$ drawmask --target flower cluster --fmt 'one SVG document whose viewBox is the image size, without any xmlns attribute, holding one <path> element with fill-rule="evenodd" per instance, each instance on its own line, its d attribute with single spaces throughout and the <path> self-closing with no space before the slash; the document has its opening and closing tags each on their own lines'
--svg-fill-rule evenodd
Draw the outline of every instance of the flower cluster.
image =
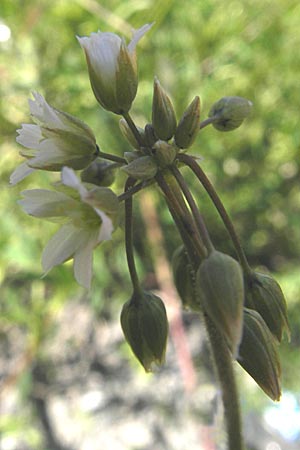
<svg viewBox="0 0 300 450">
<path fill-rule="evenodd" d="M 41 189 L 25 190 L 20 203 L 26 213 L 35 217 L 59 222 L 61 227 L 47 244 L 42 256 L 42 267 L 46 273 L 54 267 L 70 259 L 74 259 L 74 277 L 86 289 L 91 286 L 93 251 L 100 243 L 110 239 L 118 223 L 120 204 L 125 203 L 125 244 L 129 271 L 132 284 L 132 294 L 121 310 L 121 324 L 125 337 L 134 353 L 147 372 L 154 366 L 164 362 L 168 331 L 167 315 L 163 301 L 151 292 L 145 291 L 141 286 L 135 265 L 133 246 L 133 226 L 132 205 L 134 194 L 155 183 L 162 194 L 183 242 L 175 252 L 172 263 L 175 285 L 182 300 L 183 306 L 203 315 L 223 390 L 227 389 L 228 377 L 223 378 L 223 372 L 233 373 L 228 367 L 235 358 L 272 400 L 280 399 L 280 366 L 276 344 L 282 340 L 284 330 L 289 334 L 286 303 L 278 283 L 270 276 L 255 271 L 250 267 L 233 225 L 220 198 L 201 167 L 198 158 L 187 153 L 201 130 L 209 125 L 222 132 L 227 132 L 238 128 L 250 114 L 252 104 L 249 100 L 236 96 L 223 97 L 212 105 L 206 119 L 201 121 L 200 98 L 196 95 L 178 120 L 171 99 L 158 80 L 154 79 L 151 121 L 142 127 L 136 125 L 129 114 L 138 88 L 136 44 L 153 25 L 147 24 L 134 32 L 131 42 L 127 45 L 124 39 L 113 33 L 92 33 L 90 37 L 77 37 L 85 54 L 91 86 L 98 103 L 106 110 L 121 116 L 119 128 L 131 147 L 121 156 L 102 152 L 91 129 L 82 121 L 49 105 L 39 93 L 33 93 L 34 99 L 28 101 L 34 124 L 23 124 L 18 133 L 17 142 L 26 148 L 19 153 L 26 159 L 11 175 L 11 183 L 16 184 L 36 170 L 61 171 L 61 179 L 52 190 Z M 215 249 L 202 215 L 180 170 L 183 165 L 188 167 L 210 196 L 231 238 L 238 260 Z M 109 188 L 119 167 L 127 176 L 123 193 L 117 195 Z M 235 414 L 231 405 L 236 405 L 236 400 L 223 395 L 228 417 Z M 236 443 L 239 438 L 232 436 L 232 426 L 228 424 L 229 446 L 238 450 Z M 232 387 L 228 390 L 233 393 L 236 388 Z M 74 171 L 81 171 L 79 178 Z"/>
</svg>

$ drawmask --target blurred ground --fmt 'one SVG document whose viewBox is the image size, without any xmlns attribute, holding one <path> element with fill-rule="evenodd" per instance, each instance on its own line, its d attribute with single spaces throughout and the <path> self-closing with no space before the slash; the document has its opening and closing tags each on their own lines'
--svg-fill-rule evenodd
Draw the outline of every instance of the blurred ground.
<svg viewBox="0 0 300 450">
<path fill-rule="evenodd" d="M 146 375 L 131 359 L 118 321 L 96 320 L 87 304 L 80 302 L 69 302 L 57 317 L 52 335 L 44 346 L 38 360 L 32 362 L 32 368 L 27 377 L 27 395 L 20 396 L 19 383 L 15 384 L 13 374 L 22 367 L 24 337 L 21 331 L 12 327 L 7 330 L 6 337 L 1 339 L 1 366 L 2 391 L 0 411 L 2 418 L 9 417 L 16 419 L 1 437 L 0 450 L 207 450 L 224 449 L 220 406 L 202 327 L 196 315 L 183 314 L 189 346 L 196 370 L 196 385 L 191 387 L 186 377 L 193 376 L 187 372 L 183 375 L 178 363 L 172 342 L 169 343 L 166 366 L 155 374 Z M 248 444 L 247 450 L 300 450 L 300 443 L 290 444 L 265 426 L 260 416 L 250 413 L 245 416 L 245 433 Z M 216 439 L 219 443 L 217 448 L 213 443 Z"/>
</svg>

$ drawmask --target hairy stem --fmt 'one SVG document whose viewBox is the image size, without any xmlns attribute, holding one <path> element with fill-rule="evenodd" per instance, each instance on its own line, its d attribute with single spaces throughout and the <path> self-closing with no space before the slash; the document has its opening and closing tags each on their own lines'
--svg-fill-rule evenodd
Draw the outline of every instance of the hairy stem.
<svg viewBox="0 0 300 450">
<path fill-rule="evenodd" d="M 184 162 L 193 171 L 196 176 L 200 181 L 206 190 L 214 204 L 229 234 L 237 253 L 240 263 L 246 275 L 252 272 L 241 244 L 232 222 L 220 198 L 209 180 L 204 172 L 195 160 L 191 156 L 182 153 L 178 155 L 179 161 Z"/>
<path fill-rule="evenodd" d="M 238 395 L 233 367 L 232 358 L 227 346 L 223 338 L 214 325 L 208 316 L 204 313 L 204 317 L 207 329 L 217 372 L 222 392 L 222 397 L 224 408 L 224 414 L 228 439 L 228 450 L 244 450 L 242 434 L 242 426 Z"/>
</svg>

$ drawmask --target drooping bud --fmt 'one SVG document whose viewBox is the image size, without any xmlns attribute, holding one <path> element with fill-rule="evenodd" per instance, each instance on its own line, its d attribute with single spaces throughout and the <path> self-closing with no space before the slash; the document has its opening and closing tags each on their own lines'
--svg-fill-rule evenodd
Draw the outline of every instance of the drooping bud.
<svg viewBox="0 0 300 450">
<path fill-rule="evenodd" d="M 142 156 L 136 159 L 135 159 L 127 165 L 120 168 L 130 176 L 136 179 L 146 180 L 152 178 L 157 174 L 158 167 L 152 156 Z"/>
<path fill-rule="evenodd" d="M 131 144 L 133 148 L 138 149 L 139 149 L 140 145 L 136 139 L 136 138 L 132 132 L 125 119 L 123 117 L 119 122 L 119 127 L 121 132 L 127 141 Z M 144 141 L 144 131 L 141 127 L 137 127 L 137 129 L 140 134 L 141 140 Z"/>
<path fill-rule="evenodd" d="M 231 351 L 234 357 L 237 353 L 239 344 L 242 336 L 244 291 L 242 270 L 238 262 L 230 256 L 218 251 L 213 251 L 200 265 L 197 274 L 197 290 L 200 302 L 204 310 L 208 315 L 220 333 L 224 336 Z"/>
<path fill-rule="evenodd" d="M 172 164 L 174 161 L 177 154 L 177 150 L 175 146 L 168 143 L 164 141 L 158 140 L 154 145 L 152 149 L 154 155 L 160 167 L 163 168 Z"/>
<path fill-rule="evenodd" d="M 164 304 L 159 297 L 150 292 L 144 291 L 140 294 L 133 294 L 132 298 L 124 304 L 121 314 L 121 324 L 124 335 L 133 352 L 144 368 L 146 372 L 152 371 L 154 365 L 160 365 L 164 364 L 168 333 L 168 322 Z"/>
<path fill-rule="evenodd" d="M 157 78 L 155 76 L 154 83 L 154 87 L 152 109 L 152 123 L 155 133 L 159 139 L 167 141 L 174 135 L 176 128 L 176 118 L 173 106 L 171 101 L 169 97 L 165 91 L 161 86 Z"/>
<path fill-rule="evenodd" d="M 274 338 L 265 322 L 258 312 L 244 307 L 244 323 L 242 340 L 239 349 L 239 354 L 237 359 L 239 363 L 249 374 L 270 398 L 275 401 L 279 400 L 281 395 L 280 382 L 280 377 L 281 371 L 279 358 L 276 345 Z"/>
<path fill-rule="evenodd" d="M 245 305 L 249 308 L 256 310 L 262 317 L 272 333 L 280 343 L 282 339 L 283 331 L 285 330 L 289 336 L 290 335 L 287 314 L 287 305 L 282 291 L 278 283 L 269 275 L 253 271 L 251 275 L 246 279 L 245 286 Z"/>
<path fill-rule="evenodd" d="M 103 186 L 108 187 L 114 182 L 115 178 L 115 171 L 114 166 L 112 163 L 98 159 L 93 162 L 85 169 L 81 173 L 80 178 L 81 176 L 81 181 L 99 186 Z"/>
<path fill-rule="evenodd" d="M 252 102 L 244 98 L 236 96 L 230 96 L 228 97 L 224 97 L 214 103 L 209 112 L 209 117 L 214 119 L 212 123 L 215 128 L 220 131 L 230 131 L 239 127 L 247 116 L 249 115 L 252 107 Z"/>
<path fill-rule="evenodd" d="M 184 245 L 180 245 L 175 251 L 172 258 L 172 266 L 174 283 L 184 307 L 191 310 L 196 311 L 201 311 L 201 306 L 197 295 L 196 284 L 196 274 L 191 264 L 186 250 Z"/>
<path fill-rule="evenodd" d="M 180 148 L 187 148 L 191 146 L 195 139 L 200 129 L 200 100 L 197 95 L 183 114 L 180 120 L 176 130 L 174 138 L 176 145 Z"/>
</svg>

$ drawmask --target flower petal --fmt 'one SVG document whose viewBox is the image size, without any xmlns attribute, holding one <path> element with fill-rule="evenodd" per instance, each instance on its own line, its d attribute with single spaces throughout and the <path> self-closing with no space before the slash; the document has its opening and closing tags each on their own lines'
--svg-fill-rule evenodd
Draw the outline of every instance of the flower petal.
<svg viewBox="0 0 300 450">
<path fill-rule="evenodd" d="M 32 92 L 34 100 L 29 99 L 29 105 L 31 114 L 37 123 L 52 127 L 62 128 L 63 130 L 64 125 L 56 113 L 55 109 L 50 106 L 46 101 L 42 95 L 36 92 Z"/>
<path fill-rule="evenodd" d="M 80 246 L 80 248 L 75 252 L 74 259 L 74 266 L 73 264 L 74 271 L 74 275 L 77 282 L 86 288 L 90 289 L 92 274 L 93 254 L 93 250 L 98 243 L 97 238 L 97 231 L 89 236 L 87 242 Z"/>
<path fill-rule="evenodd" d="M 61 175 L 62 183 L 65 185 L 77 190 L 82 198 L 88 193 L 87 189 L 82 185 L 75 173 L 74 170 L 68 167 L 63 167 Z"/>
<path fill-rule="evenodd" d="M 11 185 L 15 185 L 33 172 L 36 170 L 28 166 L 26 162 L 24 162 L 16 168 L 10 177 L 10 183 Z"/>
<path fill-rule="evenodd" d="M 114 228 L 113 227 L 112 220 L 102 211 L 96 208 L 94 208 L 97 213 L 101 218 L 102 222 L 99 234 L 98 239 L 99 242 L 112 239 L 111 238 L 111 236 Z"/>
<path fill-rule="evenodd" d="M 38 125 L 30 124 L 22 124 L 22 128 L 17 130 L 18 134 L 19 134 L 16 139 L 17 142 L 23 146 L 29 148 L 36 148 L 39 144 L 40 142 L 43 138 L 40 127 Z"/>
<path fill-rule="evenodd" d="M 144 25 L 140 28 L 136 30 L 133 31 L 133 36 L 131 41 L 128 45 L 128 51 L 131 53 L 133 53 L 138 42 L 144 35 L 154 24 L 154 21 L 153 23 Z"/>
<path fill-rule="evenodd" d="M 26 190 L 22 192 L 24 198 L 18 202 L 23 208 L 26 213 L 32 215 L 36 217 L 49 218 L 63 216 L 68 216 L 69 211 L 75 208 L 79 204 L 75 200 L 60 192 L 52 191 L 44 189 L 33 189 L 31 190 Z"/>
<path fill-rule="evenodd" d="M 86 232 L 82 231 L 82 229 L 76 228 L 70 224 L 66 224 L 61 227 L 52 237 L 49 241 L 44 250 L 42 256 L 42 266 L 44 271 L 47 272 L 51 270 L 55 266 L 60 264 L 64 262 L 73 256 L 77 250 L 82 244 L 86 242 L 87 237 Z"/>
</svg>

